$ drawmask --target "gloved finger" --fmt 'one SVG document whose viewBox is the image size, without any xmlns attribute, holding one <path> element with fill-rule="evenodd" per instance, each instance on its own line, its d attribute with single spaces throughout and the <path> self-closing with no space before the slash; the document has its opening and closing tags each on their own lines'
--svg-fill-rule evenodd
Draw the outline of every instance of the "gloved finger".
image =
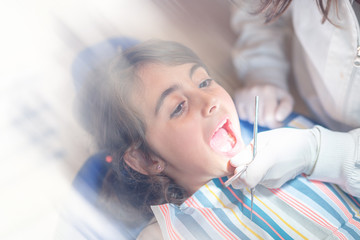
<svg viewBox="0 0 360 240">
<path fill-rule="evenodd" d="M 285 178 L 287 177 L 285 176 L 280 179 L 273 179 L 265 180 L 261 181 L 260 185 L 262 185 L 267 188 L 273 189 L 274 188 L 279 188 L 289 180 L 289 179 Z"/>
<path fill-rule="evenodd" d="M 274 98 L 270 98 L 266 99 L 266 107 L 264 110 L 264 117 L 266 126 L 272 126 L 278 122 L 275 119 L 275 114 L 277 107 L 277 100 L 274 96 Z"/>
<path fill-rule="evenodd" d="M 243 89 L 238 89 L 234 94 L 234 100 L 238 114 L 240 119 L 245 120 L 249 119 L 248 118 L 246 110 L 246 106 L 244 98 L 244 93 Z"/>
<path fill-rule="evenodd" d="M 280 100 L 279 104 L 276 110 L 275 119 L 280 122 L 284 121 L 286 118 L 287 117 L 289 116 L 293 109 L 294 101 L 292 97 L 288 94 L 287 93 L 285 97 Z"/>
<path fill-rule="evenodd" d="M 256 107 L 252 106 L 252 104 L 248 104 L 245 106 L 245 110 L 247 115 L 247 120 L 251 123 L 253 123 L 255 119 L 255 115 L 254 117 L 255 112 L 255 108 Z"/>
<path fill-rule="evenodd" d="M 237 178 L 239 179 L 235 179 L 232 183 L 231 186 L 235 189 L 244 189 L 246 187 L 241 180 L 242 179 Z"/>
<path fill-rule="evenodd" d="M 247 187 L 243 184 L 243 180 L 239 177 L 246 173 L 247 168 L 247 164 L 244 164 L 236 168 L 234 172 L 234 176 L 232 177 L 236 177 L 232 182 L 231 184 L 234 188 L 238 189 Z M 235 176 L 239 173 L 240 173 L 240 176 L 237 177 Z"/>
<path fill-rule="evenodd" d="M 283 124 L 282 122 L 274 121 L 273 123 L 266 125 L 271 129 L 273 129 L 281 127 Z"/>
<path fill-rule="evenodd" d="M 245 106 L 242 104 L 238 104 L 237 107 L 239 118 L 243 120 L 248 120 L 246 111 L 245 110 Z"/>
<path fill-rule="evenodd" d="M 279 171 L 278 176 L 276 177 L 269 177 L 269 179 L 266 178 L 262 180 L 260 184 L 268 188 L 279 188 L 284 184 L 290 180 L 293 179 L 301 173 L 298 171 L 293 171 L 289 172 L 285 171 Z M 274 173 L 270 174 L 273 175 L 274 175 Z M 268 173 L 267 175 L 269 175 Z"/>
<path fill-rule="evenodd" d="M 246 187 L 251 188 L 252 188 L 259 184 L 265 176 L 267 172 L 270 168 L 272 163 L 272 160 L 268 158 L 266 152 L 261 152 L 260 148 L 254 160 L 248 167 L 245 173 L 241 176 L 240 175 L 240 179 Z"/>
<path fill-rule="evenodd" d="M 266 124 L 264 116 L 265 116 L 264 114 L 266 107 L 266 102 L 261 99 L 259 99 L 258 112 L 258 121 L 259 125 L 264 126 L 266 126 Z"/>
<path fill-rule="evenodd" d="M 246 164 L 252 161 L 252 146 L 249 144 L 248 146 L 232 158 L 230 159 L 230 163 L 233 167 L 237 168 Z M 236 174 L 236 169 L 235 172 Z"/>
</svg>

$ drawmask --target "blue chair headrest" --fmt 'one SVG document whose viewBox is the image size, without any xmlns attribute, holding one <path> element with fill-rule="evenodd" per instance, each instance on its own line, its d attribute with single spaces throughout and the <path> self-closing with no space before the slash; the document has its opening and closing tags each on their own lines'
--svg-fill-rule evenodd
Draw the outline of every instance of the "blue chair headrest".
<svg viewBox="0 0 360 240">
<path fill-rule="evenodd" d="M 99 43 L 84 49 L 78 55 L 74 61 L 72 65 L 71 70 L 74 81 L 75 88 L 78 90 L 86 77 L 93 69 L 112 58 L 121 50 L 124 50 L 133 46 L 137 44 L 139 41 L 131 38 L 125 37 L 114 37 L 116 38 L 111 38 Z"/>
</svg>

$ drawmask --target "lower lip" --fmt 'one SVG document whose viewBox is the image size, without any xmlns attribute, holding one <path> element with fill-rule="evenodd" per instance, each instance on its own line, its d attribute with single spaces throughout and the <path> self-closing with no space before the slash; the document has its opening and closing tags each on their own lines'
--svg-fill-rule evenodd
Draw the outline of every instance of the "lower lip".
<svg viewBox="0 0 360 240">
<path fill-rule="evenodd" d="M 210 141 L 210 145 L 213 150 L 220 154 L 230 158 L 234 156 L 240 151 L 241 145 L 238 138 L 237 137 L 234 132 L 232 128 L 232 124 L 230 120 L 228 118 L 227 121 L 229 121 L 228 126 L 231 130 L 233 135 L 234 138 L 235 136 L 235 141 L 236 141 L 235 145 L 229 151 L 225 152 L 218 150 L 220 149 L 214 148 L 212 147 L 211 140 Z"/>
<path fill-rule="evenodd" d="M 240 145 L 238 141 L 237 141 L 235 145 L 230 151 L 226 152 L 219 152 L 221 151 L 217 152 L 229 158 L 230 158 L 234 157 L 240 150 Z"/>
<path fill-rule="evenodd" d="M 234 157 L 236 155 L 240 152 L 241 148 L 241 143 L 240 145 L 239 141 L 237 141 L 234 147 L 229 152 L 225 153 L 226 156 L 230 158 Z"/>
</svg>

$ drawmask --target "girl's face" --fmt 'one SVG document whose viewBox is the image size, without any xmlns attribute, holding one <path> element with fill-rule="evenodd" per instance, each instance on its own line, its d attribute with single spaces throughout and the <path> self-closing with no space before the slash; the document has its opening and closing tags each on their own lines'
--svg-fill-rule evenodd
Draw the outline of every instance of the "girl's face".
<svg viewBox="0 0 360 240">
<path fill-rule="evenodd" d="M 194 192 L 212 178 L 225 176 L 233 174 L 233 169 L 229 163 L 229 159 L 238 153 L 244 146 L 241 136 L 237 113 L 233 101 L 229 95 L 223 88 L 210 78 L 206 70 L 200 66 L 192 63 L 174 66 L 151 63 L 144 65 L 138 73 L 142 83 L 135 89 L 131 100 L 135 108 L 143 115 L 146 126 L 146 140 L 155 153 L 165 162 L 164 173 L 174 179 L 176 183 L 182 186 L 190 193 Z"/>
</svg>

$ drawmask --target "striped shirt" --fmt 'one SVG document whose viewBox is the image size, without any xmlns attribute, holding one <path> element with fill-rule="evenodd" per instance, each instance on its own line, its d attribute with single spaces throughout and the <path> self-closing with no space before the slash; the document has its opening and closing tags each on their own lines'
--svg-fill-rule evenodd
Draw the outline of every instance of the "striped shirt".
<svg viewBox="0 0 360 240">
<path fill-rule="evenodd" d="M 214 179 L 203 186 L 180 206 L 173 204 L 165 204 L 151 207 L 154 213 L 165 239 L 271 239 L 360 239 L 360 199 L 343 192 L 340 188 L 332 184 L 309 180 L 301 175 L 288 182 L 278 189 L 268 189 L 259 185 L 256 189 L 254 197 L 252 222 L 250 218 L 250 193 L 248 189 L 242 190 L 224 187 L 223 184 L 228 177 Z M 311 122 L 302 117 L 298 117 L 287 126 L 298 127 L 310 127 Z"/>
</svg>

